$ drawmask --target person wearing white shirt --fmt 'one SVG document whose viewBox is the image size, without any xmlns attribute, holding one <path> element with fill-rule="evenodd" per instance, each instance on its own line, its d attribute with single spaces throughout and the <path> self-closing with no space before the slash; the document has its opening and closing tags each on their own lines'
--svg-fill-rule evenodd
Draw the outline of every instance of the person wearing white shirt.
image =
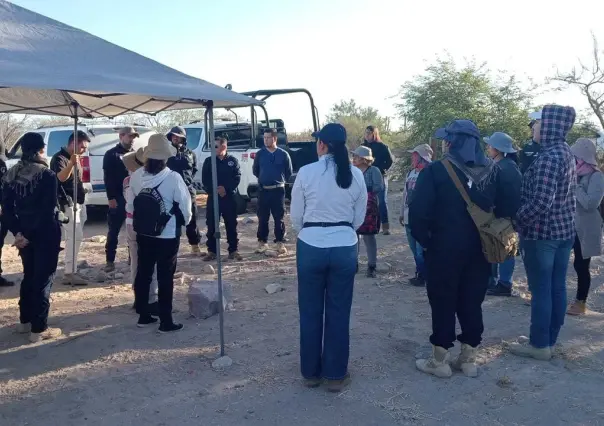
<svg viewBox="0 0 604 426">
<path fill-rule="evenodd" d="M 135 289 L 135 304 L 139 319 L 137 326 L 142 327 L 154 324 L 158 321 L 149 313 L 149 292 L 154 270 L 157 266 L 158 294 L 158 307 L 160 322 L 159 333 L 178 331 L 183 328 L 182 324 L 174 324 L 172 316 L 173 281 L 177 260 L 182 226 L 186 226 L 191 219 L 191 199 L 188 189 L 180 175 L 166 167 L 167 159 L 174 155 L 174 150 L 164 135 L 156 134 L 151 136 L 144 152 L 144 167 L 137 170 L 131 175 L 128 199 L 133 201 L 126 206 L 127 215 L 132 214 L 134 230 L 137 234 L 138 258 L 138 266 L 134 285 Z"/>
<path fill-rule="evenodd" d="M 301 372 L 307 387 L 318 387 L 325 378 L 329 391 L 339 392 L 351 381 L 348 373 L 350 316 L 357 263 L 357 249 L 358 239 L 356 231 L 364 222 L 367 204 L 367 190 L 362 171 L 351 166 L 346 145 L 346 130 L 341 124 L 330 123 L 312 135 L 317 139 L 317 152 L 320 160 L 299 169 L 292 192 L 290 211 L 292 226 L 298 231 L 297 250 L 298 294 L 300 321 L 300 342 Z"/>
</svg>

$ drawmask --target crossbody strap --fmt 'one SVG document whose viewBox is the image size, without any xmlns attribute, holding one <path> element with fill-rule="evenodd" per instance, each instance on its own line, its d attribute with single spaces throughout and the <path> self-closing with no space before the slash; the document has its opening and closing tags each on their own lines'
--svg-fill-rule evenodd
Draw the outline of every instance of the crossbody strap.
<svg viewBox="0 0 604 426">
<path fill-rule="evenodd" d="M 442 162 L 449 175 L 456 187 L 462 197 L 468 206 L 473 204 L 469 196 L 467 191 L 454 170 L 450 162 L 446 158 Z"/>
</svg>

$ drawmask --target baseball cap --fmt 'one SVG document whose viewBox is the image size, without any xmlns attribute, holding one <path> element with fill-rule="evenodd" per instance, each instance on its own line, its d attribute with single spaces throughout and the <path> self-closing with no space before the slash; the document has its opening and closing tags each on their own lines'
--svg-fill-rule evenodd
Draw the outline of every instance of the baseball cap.
<svg viewBox="0 0 604 426">
<path fill-rule="evenodd" d="M 135 135 L 136 137 L 140 136 L 138 132 L 131 126 L 126 126 L 121 129 L 120 128 L 119 134 L 122 135 Z"/>
<path fill-rule="evenodd" d="M 317 138 L 324 142 L 346 142 L 347 136 L 346 129 L 341 124 L 337 123 L 328 123 L 318 132 L 314 132 L 311 137 Z"/>
<path fill-rule="evenodd" d="M 91 142 L 91 140 L 89 136 L 85 131 L 79 130 L 77 132 L 77 140 L 80 141 L 86 141 Z M 69 138 L 68 143 L 69 143 L 73 142 L 74 138 L 74 136 L 73 132 L 72 132 Z"/>
<path fill-rule="evenodd" d="M 427 144 L 421 144 L 408 151 L 410 153 L 417 153 L 420 157 L 429 162 L 433 161 L 432 160 L 433 151 L 431 147 Z"/>
</svg>

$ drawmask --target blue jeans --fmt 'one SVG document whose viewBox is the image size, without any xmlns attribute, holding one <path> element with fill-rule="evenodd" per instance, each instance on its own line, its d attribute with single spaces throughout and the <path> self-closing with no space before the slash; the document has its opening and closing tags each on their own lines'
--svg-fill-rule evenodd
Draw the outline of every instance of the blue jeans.
<svg viewBox="0 0 604 426">
<path fill-rule="evenodd" d="M 528 285 L 532 295 L 531 308 L 530 343 L 537 348 L 551 347 L 555 345 L 566 314 L 567 303 L 566 286 L 566 277 L 570 254 L 574 239 L 558 241 L 548 240 L 523 240 L 524 261 L 527 274 Z"/>
<path fill-rule="evenodd" d="M 384 190 L 378 192 L 380 219 L 381 224 L 389 224 L 387 197 L 388 187 L 388 177 L 384 175 L 383 179 L 384 185 Z"/>
<path fill-rule="evenodd" d="M 422 247 L 412 235 L 409 225 L 405 225 L 405 229 L 410 249 L 413 255 L 416 267 L 416 274 L 424 278 L 426 277 L 425 272 L 425 263 L 423 249 Z"/>
<path fill-rule="evenodd" d="M 492 264 L 491 287 L 499 284 L 508 288 L 511 288 L 513 283 L 513 275 L 515 267 L 515 257 L 510 257 L 503 262 L 499 264 Z"/>
<path fill-rule="evenodd" d="M 337 380 L 344 378 L 348 372 L 349 350 L 349 336 L 350 316 L 357 261 L 357 246 L 325 248 L 317 248 L 298 239 L 297 248 L 298 298 L 300 322 L 300 345 L 301 373 L 304 378 L 323 378 Z"/>
</svg>

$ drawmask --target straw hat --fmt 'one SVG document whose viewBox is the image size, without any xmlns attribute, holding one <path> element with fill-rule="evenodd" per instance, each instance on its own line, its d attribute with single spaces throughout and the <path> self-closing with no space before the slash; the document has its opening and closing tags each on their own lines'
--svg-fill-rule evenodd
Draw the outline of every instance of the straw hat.
<svg viewBox="0 0 604 426">
<path fill-rule="evenodd" d="M 369 148 L 365 146 L 360 146 L 350 153 L 354 154 L 353 155 L 364 159 L 369 161 L 373 161 L 374 159 L 372 155 L 372 150 Z"/>
<path fill-rule="evenodd" d="M 176 155 L 176 151 L 172 145 L 164 135 L 159 134 L 155 134 L 150 136 L 147 147 L 144 150 L 144 155 L 143 153 L 144 160 L 150 159 L 157 160 L 166 160 L 175 155 Z"/>
<path fill-rule="evenodd" d="M 144 165 L 144 150 L 142 147 L 137 150 L 138 151 L 130 152 L 123 156 L 122 160 L 128 171 L 132 173 Z"/>
<path fill-rule="evenodd" d="M 595 143 L 591 140 L 586 138 L 579 138 L 571 147 L 571 151 L 574 156 L 588 164 L 598 167 L 598 163 L 596 157 L 596 147 Z"/>
</svg>

